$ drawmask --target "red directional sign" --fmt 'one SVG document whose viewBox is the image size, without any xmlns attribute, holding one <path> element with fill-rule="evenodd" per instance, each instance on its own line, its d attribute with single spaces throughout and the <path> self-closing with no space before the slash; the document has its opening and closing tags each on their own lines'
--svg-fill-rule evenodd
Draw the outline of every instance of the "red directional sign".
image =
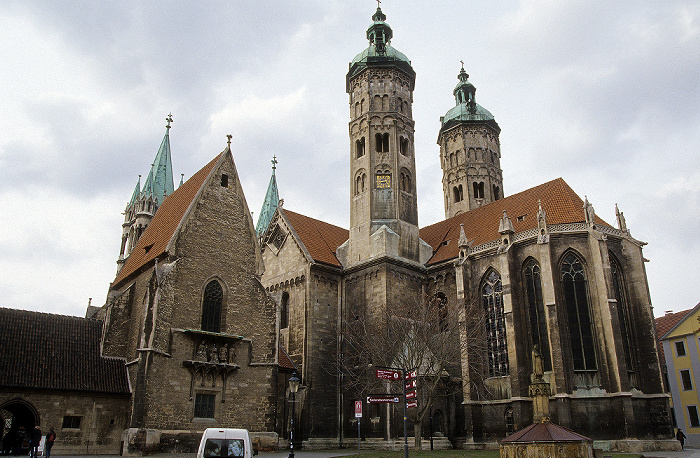
<svg viewBox="0 0 700 458">
<path fill-rule="evenodd" d="M 415 379 L 413 379 L 405 383 L 405 388 L 408 390 L 416 388 L 417 384 Z"/>
<path fill-rule="evenodd" d="M 405 378 L 407 380 L 413 379 L 417 377 L 417 370 L 413 370 L 411 371 L 406 373 Z"/>
<path fill-rule="evenodd" d="M 358 401 L 355 401 L 355 417 L 357 418 L 361 418 L 362 416 L 362 401 Z"/>
<path fill-rule="evenodd" d="M 412 399 L 416 398 L 417 394 L 416 390 L 406 391 L 406 399 Z"/>
<path fill-rule="evenodd" d="M 381 395 L 371 395 L 367 396 L 367 403 L 400 403 L 400 396 L 396 395 L 387 394 Z"/>
<path fill-rule="evenodd" d="M 417 400 L 406 401 L 406 408 L 410 408 L 417 407 Z"/>
<path fill-rule="evenodd" d="M 401 376 L 401 375 L 400 371 L 396 370 L 388 369 L 376 369 L 376 377 L 380 379 L 395 380 L 400 380 Z"/>
</svg>

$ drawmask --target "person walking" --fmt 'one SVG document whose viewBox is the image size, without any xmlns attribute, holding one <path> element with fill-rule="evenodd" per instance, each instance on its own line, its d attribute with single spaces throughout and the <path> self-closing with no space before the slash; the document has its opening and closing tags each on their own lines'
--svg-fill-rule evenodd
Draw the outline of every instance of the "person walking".
<svg viewBox="0 0 700 458">
<path fill-rule="evenodd" d="M 40 444 L 42 436 L 42 432 L 38 425 L 36 425 L 30 436 L 30 455 L 29 453 L 30 458 L 38 458 L 38 448 Z"/>
<path fill-rule="evenodd" d="M 684 448 L 684 444 L 686 436 L 680 428 L 679 428 L 676 434 L 676 438 L 680 443 L 683 450 Z"/>
<path fill-rule="evenodd" d="M 46 439 L 44 449 L 44 456 L 48 458 L 50 457 L 51 449 L 53 445 L 56 438 L 56 433 L 55 435 L 54 427 L 51 427 L 49 432 L 46 436 Z"/>
</svg>

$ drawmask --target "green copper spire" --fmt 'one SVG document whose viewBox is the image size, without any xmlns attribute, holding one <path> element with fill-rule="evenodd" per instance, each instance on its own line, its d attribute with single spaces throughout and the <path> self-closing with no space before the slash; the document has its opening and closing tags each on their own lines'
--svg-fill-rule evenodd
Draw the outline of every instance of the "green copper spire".
<svg viewBox="0 0 700 458">
<path fill-rule="evenodd" d="M 138 175 L 138 180 L 131 198 L 129 203 L 127 206 L 127 208 L 134 204 L 138 199 L 140 195 L 140 183 L 141 175 Z"/>
<path fill-rule="evenodd" d="M 165 197 L 166 197 L 174 192 L 174 187 L 172 169 L 169 135 L 170 123 L 173 121 L 170 113 L 167 118 L 166 133 L 163 139 L 151 169 L 148 175 L 141 195 L 153 197 L 157 202 L 162 203 Z"/>
<path fill-rule="evenodd" d="M 410 61 L 405 55 L 390 45 L 393 34 L 391 27 L 385 22 L 386 16 L 378 5 L 376 12 L 372 17 L 373 22 L 367 30 L 366 35 L 369 42 L 369 46 L 355 57 L 350 63 L 347 81 L 368 67 L 383 67 L 392 66 L 400 69 L 409 76 L 412 82 L 415 80 L 415 71 L 412 69 Z"/>
<path fill-rule="evenodd" d="M 444 117 L 441 118 L 441 130 L 449 128 L 459 123 L 484 122 L 490 125 L 500 133 L 500 128 L 496 122 L 494 117 L 488 110 L 476 103 L 475 98 L 476 87 L 468 80 L 469 76 L 464 69 L 464 62 L 458 75 L 459 81 L 453 92 L 456 102 L 456 106 L 449 110 Z"/>
<path fill-rule="evenodd" d="M 279 197 L 275 173 L 277 161 L 275 156 L 273 156 L 272 165 L 272 175 L 268 187 L 264 202 L 260 212 L 259 218 L 256 227 L 257 236 L 261 236 L 267 229 L 278 207 Z"/>
</svg>

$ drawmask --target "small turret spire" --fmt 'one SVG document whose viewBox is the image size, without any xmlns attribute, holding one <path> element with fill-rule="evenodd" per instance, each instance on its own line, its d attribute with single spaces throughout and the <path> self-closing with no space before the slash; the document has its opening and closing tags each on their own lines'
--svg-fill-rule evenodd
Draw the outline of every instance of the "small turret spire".
<svg viewBox="0 0 700 458">
<path fill-rule="evenodd" d="M 166 117 L 167 124 L 166 125 L 166 129 L 168 129 L 168 130 L 172 127 L 169 125 L 173 122 L 172 113 L 168 113 L 170 114 Z"/>
<path fill-rule="evenodd" d="M 256 226 L 256 231 L 259 237 L 266 231 L 278 207 L 281 206 L 281 200 L 279 197 L 275 174 L 277 162 L 276 156 L 273 156 L 272 162 L 272 172 L 266 195 L 262 206 Z"/>
<path fill-rule="evenodd" d="M 227 139 L 227 144 L 229 148 L 230 148 L 232 136 L 231 134 L 228 134 L 226 135 Z"/>
</svg>

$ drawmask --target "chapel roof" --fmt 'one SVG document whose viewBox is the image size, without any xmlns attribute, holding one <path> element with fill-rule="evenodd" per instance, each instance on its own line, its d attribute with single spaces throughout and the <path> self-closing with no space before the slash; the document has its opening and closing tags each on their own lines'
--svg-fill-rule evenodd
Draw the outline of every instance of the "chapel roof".
<svg viewBox="0 0 700 458">
<path fill-rule="evenodd" d="M 590 442 L 593 440 L 569 429 L 547 421 L 545 422 L 537 422 L 514 433 L 501 440 L 500 442 L 524 443 L 541 442 Z"/>
<path fill-rule="evenodd" d="M 212 169 L 222 155 L 226 153 L 227 149 L 207 164 L 168 196 L 158 209 L 150 223 L 139 239 L 138 243 L 129 256 L 113 282 L 112 288 L 120 287 L 121 283 L 140 271 L 144 266 L 149 265 L 157 258 L 166 252 L 169 243 L 191 203 L 198 193 Z"/>
<path fill-rule="evenodd" d="M 101 357 L 100 349 L 102 322 L 92 319 L 5 308 L 0 308 L 0 384 L 3 388 L 54 390 L 129 395 L 130 389 L 124 358 Z"/>
<path fill-rule="evenodd" d="M 431 246 L 434 254 L 427 264 L 430 265 L 458 257 L 459 251 L 458 242 L 460 235 L 460 226 L 464 227 L 465 235 L 473 247 L 501 238 L 498 231 L 500 221 L 505 210 L 512 222 L 515 233 L 538 227 L 537 217 L 539 209 L 538 200 L 546 214 L 547 225 L 583 222 L 585 218 L 583 208 L 584 202 L 568 185 L 561 177 L 553 180 L 453 217 L 420 229 L 420 238 Z M 602 220 L 596 216 L 596 224 L 610 226 Z"/>
<path fill-rule="evenodd" d="M 338 247 L 349 239 L 349 230 L 285 209 L 280 209 L 284 214 L 306 249 L 315 261 L 334 266 L 340 267 L 341 265 L 335 254 Z"/>
</svg>

